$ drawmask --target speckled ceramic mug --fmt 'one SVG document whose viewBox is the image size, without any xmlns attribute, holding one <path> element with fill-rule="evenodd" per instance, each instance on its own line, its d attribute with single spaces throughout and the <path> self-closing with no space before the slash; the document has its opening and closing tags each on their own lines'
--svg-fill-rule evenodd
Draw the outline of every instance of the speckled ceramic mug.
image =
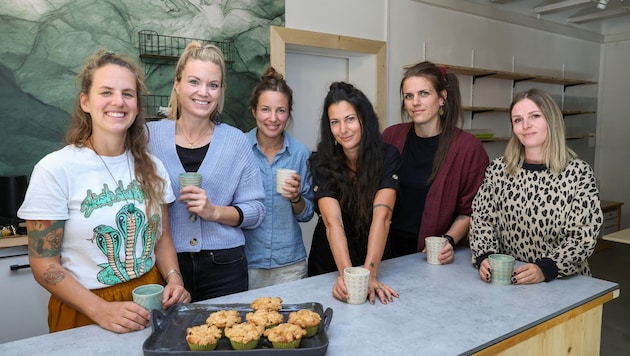
<svg viewBox="0 0 630 356">
<path fill-rule="evenodd" d="M 425 238 L 425 245 L 427 260 L 428 264 L 433 264 L 440 265 L 439 258 L 440 252 L 447 242 L 446 238 L 439 236 L 431 236 Z"/>
<path fill-rule="evenodd" d="M 491 268 L 491 277 L 492 275 L 491 283 L 499 285 L 508 285 L 512 284 L 511 279 L 513 270 L 515 263 L 515 258 L 509 255 L 503 254 L 492 254 L 488 256 L 488 257 Z"/>
<path fill-rule="evenodd" d="M 349 267 L 344 270 L 344 280 L 348 293 L 348 298 L 347 303 L 352 304 L 361 304 L 365 302 L 367 298 L 368 287 L 370 272 L 368 269 L 361 267 Z"/>
</svg>

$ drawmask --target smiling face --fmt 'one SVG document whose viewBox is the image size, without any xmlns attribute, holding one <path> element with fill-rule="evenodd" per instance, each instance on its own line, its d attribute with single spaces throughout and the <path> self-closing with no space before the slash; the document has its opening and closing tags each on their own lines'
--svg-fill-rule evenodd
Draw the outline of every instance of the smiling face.
<svg viewBox="0 0 630 356">
<path fill-rule="evenodd" d="M 543 158 L 543 152 L 548 133 L 548 126 L 547 121 L 541 110 L 532 100 L 525 98 L 513 105 L 511 113 L 511 120 L 513 132 L 525 149 L 525 158 L 528 163 L 541 163 Z"/>
<path fill-rule="evenodd" d="M 289 119 L 288 99 L 285 93 L 276 91 L 266 90 L 260 94 L 256 108 L 252 113 L 256 120 L 258 130 L 258 134 L 270 138 L 276 138 L 282 135 Z"/>
<path fill-rule="evenodd" d="M 337 143 L 342 146 L 347 156 L 353 156 L 353 152 L 355 155 L 360 146 L 362 134 L 362 126 L 358 115 L 354 106 L 347 101 L 341 101 L 328 106 L 328 112 L 329 122 L 331 131 L 334 138 Z"/>
<path fill-rule="evenodd" d="M 92 121 L 92 134 L 125 134 L 127 130 L 133 123 L 138 113 L 138 95 L 135 76 L 130 70 L 121 66 L 113 64 L 108 64 L 94 71 L 92 85 L 88 93 L 80 93 L 80 100 L 81 107 L 84 112 L 89 113 Z"/>
<path fill-rule="evenodd" d="M 221 68 L 213 62 L 194 59 L 190 59 L 186 64 L 182 72 L 181 79 L 174 82 L 174 87 L 177 94 L 180 105 L 181 115 L 207 119 L 216 111 L 221 99 L 222 92 L 221 88 L 222 78 Z"/>
<path fill-rule="evenodd" d="M 408 115 L 416 126 L 423 126 L 423 132 L 429 132 L 436 135 L 439 125 L 439 114 L 438 116 L 439 107 L 444 104 L 445 91 L 444 90 L 441 97 L 435 89 L 431 82 L 422 76 L 412 76 L 405 80 L 402 87 L 403 97 L 403 103 Z"/>
</svg>

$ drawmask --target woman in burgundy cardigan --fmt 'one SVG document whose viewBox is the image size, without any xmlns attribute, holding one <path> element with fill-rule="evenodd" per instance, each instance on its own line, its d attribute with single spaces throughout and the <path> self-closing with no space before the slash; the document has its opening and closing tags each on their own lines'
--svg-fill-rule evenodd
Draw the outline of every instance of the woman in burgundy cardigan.
<svg viewBox="0 0 630 356">
<path fill-rule="evenodd" d="M 402 155 L 402 162 L 399 174 L 400 182 L 388 240 L 390 257 L 396 257 L 424 250 L 424 238 L 430 236 L 445 236 L 449 242 L 442 250 L 439 259 L 442 264 L 452 263 L 454 255 L 454 246 L 468 235 L 472 201 L 483 179 L 485 170 L 489 163 L 488 155 L 480 141 L 472 135 L 458 128 L 458 124 L 464 122 L 457 76 L 444 68 L 427 61 L 416 64 L 405 71 L 400 87 L 401 97 L 401 115 L 412 122 L 398 124 L 388 127 L 383 134 L 384 141 L 398 147 Z"/>
</svg>

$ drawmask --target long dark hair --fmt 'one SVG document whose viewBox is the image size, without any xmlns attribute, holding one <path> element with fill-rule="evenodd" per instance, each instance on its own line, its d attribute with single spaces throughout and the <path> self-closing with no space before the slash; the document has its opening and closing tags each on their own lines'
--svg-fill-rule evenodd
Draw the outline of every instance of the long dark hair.
<svg viewBox="0 0 630 356">
<path fill-rule="evenodd" d="M 458 79 L 456 75 L 447 71 L 446 67 L 438 67 L 433 63 L 428 61 L 424 61 L 406 69 L 400 84 L 401 106 L 401 115 L 404 120 L 409 118 L 405 108 L 403 88 L 404 82 L 411 77 L 422 77 L 429 81 L 440 97 L 442 91 L 446 90 L 447 94 L 443 108 L 444 114 L 439 116 L 439 127 L 441 131 L 439 143 L 434 159 L 432 172 L 429 181 L 433 180 L 446 160 L 448 149 L 455 133 L 455 129 L 463 124 L 463 113 Z"/>
<path fill-rule="evenodd" d="M 320 127 L 320 140 L 317 146 L 317 154 L 313 155 L 309 161 L 313 175 L 328 177 L 329 189 L 337 194 L 342 211 L 349 213 L 356 211 L 358 216 L 353 227 L 360 236 L 367 234 L 371 223 L 373 201 L 379 185 L 383 169 L 383 143 L 380 131 L 378 117 L 371 103 L 364 93 L 350 84 L 343 82 L 335 82 L 330 85 L 328 94 L 325 98 L 322 113 Z M 350 165 L 341 145 L 337 145 L 330 128 L 330 120 L 328 114 L 329 107 L 345 100 L 355 108 L 362 129 L 362 133 L 360 146 L 356 164 L 356 172 L 352 172 Z"/>
</svg>

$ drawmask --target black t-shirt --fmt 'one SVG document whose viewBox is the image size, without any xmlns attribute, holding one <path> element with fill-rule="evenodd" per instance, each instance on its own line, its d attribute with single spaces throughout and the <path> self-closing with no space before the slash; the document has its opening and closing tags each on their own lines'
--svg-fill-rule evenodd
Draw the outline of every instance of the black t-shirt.
<svg viewBox="0 0 630 356">
<path fill-rule="evenodd" d="M 308 264 L 308 274 L 311 276 L 336 271 L 337 269 L 326 235 L 326 229 L 320 216 L 314 232 Z M 363 264 L 367 253 L 367 246 L 368 236 L 356 236 L 351 227 L 354 226 L 355 214 L 355 210 L 342 209 L 342 217 L 351 261 L 354 266 Z M 400 155 L 397 149 L 393 145 L 385 144 L 384 167 L 380 180 L 379 189 L 390 188 L 397 189 L 398 185 L 398 172 L 400 164 Z M 328 197 L 339 199 L 338 193 L 328 190 L 328 177 L 323 177 L 312 170 L 313 184 L 315 192 L 314 198 L 316 209 L 318 213 L 317 202 L 321 197 Z M 364 230 L 369 232 L 369 227 Z"/>
<path fill-rule="evenodd" d="M 176 147 L 177 153 L 183 167 L 186 172 L 197 172 L 201 165 L 204 159 L 209 148 L 210 142 L 206 145 L 198 148 L 191 148 L 193 149 L 177 146 Z"/>
<path fill-rule="evenodd" d="M 409 131 L 404 147 L 401 161 L 405 163 L 401 165 L 399 173 L 400 181 L 398 189 L 398 193 L 392 221 L 391 229 L 399 231 L 413 236 L 417 236 L 419 231 L 427 194 L 432 184 L 427 182 L 431 174 L 435 156 L 439 142 L 440 135 L 427 138 L 418 137 L 412 127 Z"/>
</svg>

